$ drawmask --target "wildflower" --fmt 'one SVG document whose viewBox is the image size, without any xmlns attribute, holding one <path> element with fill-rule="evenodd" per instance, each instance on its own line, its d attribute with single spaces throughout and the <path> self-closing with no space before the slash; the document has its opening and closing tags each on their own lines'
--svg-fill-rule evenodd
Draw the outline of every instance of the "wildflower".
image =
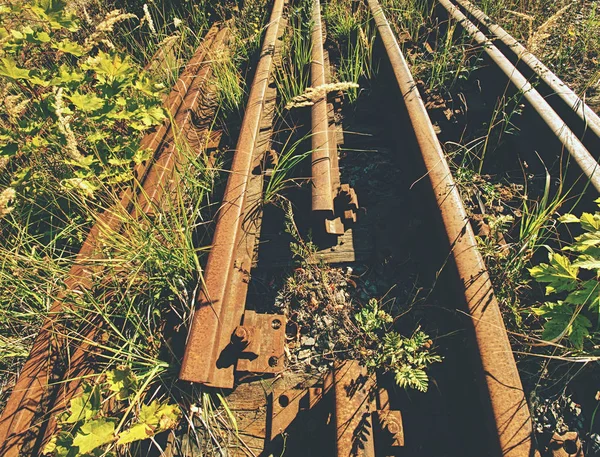
<svg viewBox="0 0 600 457">
<path fill-rule="evenodd" d="M 9 214 L 9 213 L 13 211 L 14 207 L 10 205 L 16 197 L 16 193 L 14 188 L 10 187 L 0 193 L 0 218 L 5 216 Z"/>
<path fill-rule="evenodd" d="M 153 34 L 157 34 L 152 17 L 151 16 L 149 11 L 148 4 L 144 4 L 143 7 L 144 14 L 144 18 L 148 24 L 149 28 Z"/>
<path fill-rule="evenodd" d="M 174 17 L 173 22 L 174 26 L 176 29 L 180 27 L 183 21 L 180 19 L 176 17 Z"/>
</svg>

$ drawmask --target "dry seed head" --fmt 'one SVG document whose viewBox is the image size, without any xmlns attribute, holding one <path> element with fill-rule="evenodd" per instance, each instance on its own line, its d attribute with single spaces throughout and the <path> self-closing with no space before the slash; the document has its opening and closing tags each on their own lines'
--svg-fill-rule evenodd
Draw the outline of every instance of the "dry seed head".
<svg viewBox="0 0 600 457">
<path fill-rule="evenodd" d="M 360 87 L 357 83 L 349 82 L 340 82 L 336 83 L 325 84 L 315 87 L 309 87 L 303 94 L 293 97 L 291 101 L 284 107 L 289 110 L 289 109 L 314 105 L 315 102 L 327 95 L 327 93 L 335 91 L 347 91 L 347 90 Z"/>
<path fill-rule="evenodd" d="M 548 37 L 549 38 L 551 35 L 550 30 L 566 12 L 577 1 L 573 1 L 560 9 L 538 28 L 530 37 L 527 44 L 530 51 L 533 53 L 537 52 L 542 46 Z"/>
<path fill-rule="evenodd" d="M 11 122 L 15 122 L 21 118 L 26 108 L 31 99 L 25 98 L 23 94 L 18 94 L 16 95 L 11 95 L 5 96 L 4 100 L 4 104 L 6 112 Z"/>
<path fill-rule="evenodd" d="M 5 216 L 9 214 L 15 208 L 9 205 L 15 200 L 16 196 L 16 192 L 14 188 L 10 187 L 3 190 L 0 194 L 0 218 Z"/>
<path fill-rule="evenodd" d="M 120 22 L 137 17 L 136 15 L 128 13 L 123 13 L 122 10 L 117 9 L 109 12 L 102 21 L 96 27 L 94 32 L 85 40 L 84 45 L 85 50 L 88 51 L 98 44 L 103 43 L 110 49 L 114 49 L 114 45 L 106 38 L 106 34 L 111 32 L 114 30 L 114 26 Z"/>
<path fill-rule="evenodd" d="M 83 157 L 78 150 L 77 143 L 74 133 L 71 128 L 70 123 L 71 116 L 64 116 L 63 88 L 58 88 L 54 87 L 55 99 L 55 113 L 58 119 L 58 130 L 65 136 L 66 142 L 66 149 L 70 158 L 76 161 L 82 161 Z"/>
<path fill-rule="evenodd" d="M 148 4 L 144 4 L 143 6 L 144 16 L 145 21 L 148 23 L 148 26 L 152 33 L 156 35 L 157 33 L 156 29 L 155 28 L 154 23 L 149 11 Z"/>
</svg>

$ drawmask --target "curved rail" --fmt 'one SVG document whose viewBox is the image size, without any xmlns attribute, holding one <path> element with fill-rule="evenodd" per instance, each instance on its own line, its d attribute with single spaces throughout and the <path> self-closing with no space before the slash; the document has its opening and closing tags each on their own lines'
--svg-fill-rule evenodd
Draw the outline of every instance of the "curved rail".
<svg viewBox="0 0 600 457">
<path fill-rule="evenodd" d="M 498 456 L 521 457 L 529 456 L 533 453 L 532 434 L 533 430 L 528 406 L 503 320 L 484 261 L 477 247 L 475 236 L 461 198 L 415 82 L 395 36 L 377 0 L 367 0 L 390 61 L 407 109 L 435 196 L 459 276 L 463 282 L 465 303 L 473 322 L 476 342 L 482 365 L 485 388 L 483 398 L 483 404 L 489 404 L 491 425 L 499 440 Z"/>
<path fill-rule="evenodd" d="M 543 120 L 565 147 L 595 189 L 600 193 L 600 171 L 598 163 L 578 138 L 543 97 L 496 46 L 460 11 L 459 7 L 453 4 L 448 0 L 437 0 L 447 10 L 448 14 L 462 26 L 472 39 L 478 43 L 487 54 L 523 95 Z"/>
<path fill-rule="evenodd" d="M 515 53 L 519 62 L 523 62 L 532 71 L 539 76 L 542 81 L 548 85 L 577 115 L 587 128 L 600 138 L 600 117 L 566 84 L 557 76 L 533 54 L 499 25 L 494 23 L 487 15 L 468 0 L 455 0 L 461 7 L 483 25 L 499 40 Z"/>
</svg>

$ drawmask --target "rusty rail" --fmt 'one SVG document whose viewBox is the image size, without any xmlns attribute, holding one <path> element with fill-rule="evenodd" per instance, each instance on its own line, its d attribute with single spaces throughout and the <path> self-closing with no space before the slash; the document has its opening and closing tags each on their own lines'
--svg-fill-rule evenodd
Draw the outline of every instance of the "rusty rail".
<svg viewBox="0 0 600 457">
<path fill-rule="evenodd" d="M 531 417 L 502 317 L 485 264 L 477 248 L 475 237 L 462 201 L 454 182 L 448 165 L 415 82 L 392 30 L 377 0 L 367 0 L 390 61 L 412 125 L 427 171 L 427 175 L 434 193 L 459 276 L 463 282 L 465 305 L 472 319 L 476 343 L 482 366 L 483 388 L 483 405 L 487 405 L 491 429 L 498 436 L 499 444 L 497 455 L 509 457 L 523 457 L 533 455 L 532 430 Z"/>
<path fill-rule="evenodd" d="M 324 93 L 315 101 L 311 111 L 312 143 L 312 211 L 325 213 L 325 218 L 332 219 L 334 211 L 333 180 L 331 174 L 331 144 L 329 138 L 329 125 L 327 109 L 327 97 Z M 313 26 L 312 33 L 311 76 L 311 84 L 313 88 L 322 87 L 326 84 L 325 71 L 325 62 L 323 44 L 323 32 L 321 20 L 321 6 L 319 0 L 314 0 L 312 14 Z"/>
<path fill-rule="evenodd" d="M 213 241 L 205 270 L 203 287 L 197 299 L 198 307 L 195 311 L 180 373 L 180 379 L 220 388 L 232 388 L 234 384 L 234 370 L 241 351 L 249 345 L 252 331 L 247 328 L 244 310 L 252 259 L 253 241 L 247 240 L 250 235 L 243 225 L 249 214 L 248 199 L 253 167 L 263 157 L 258 157 L 255 147 L 259 134 L 261 119 L 273 65 L 273 58 L 282 28 L 284 0 L 275 0 L 250 94 L 221 207 L 218 213 Z M 270 364 L 254 371 L 276 370 L 279 362 L 278 357 L 274 355 L 269 357 Z M 267 317 L 252 323 L 251 328 L 263 328 L 270 325 Z M 272 321 L 272 330 L 279 330 L 283 327 L 280 319 L 279 327 Z"/>
<path fill-rule="evenodd" d="M 455 0 L 458 4 L 481 24 L 487 28 L 493 35 L 497 39 L 503 43 L 514 52 L 519 62 L 522 62 L 532 71 L 566 103 L 577 115 L 587 128 L 600 138 L 600 117 L 566 84 L 559 78 L 533 54 L 528 50 L 505 30 L 497 24 L 494 23 L 487 15 L 468 0 Z"/>
<path fill-rule="evenodd" d="M 312 193 L 312 210 L 318 224 L 323 224 L 326 233 L 334 235 L 344 235 L 345 225 L 356 222 L 356 211 L 358 207 L 358 201 L 355 191 L 348 184 L 342 185 L 340 175 L 336 136 L 331 118 L 326 91 L 322 92 L 311 108 L 311 131 L 312 151 L 311 155 Z M 312 13 L 313 27 L 311 35 L 312 44 L 311 55 L 311 84 L 313 88 L 323 87 L 329 82 L 327 76 L 329 61 L 325 56 L 323 41 L 324 31 L 321 15 L 321 5 L 319 0 L 314 0 Z"/>
<path fill-rule="evenodd" d="M 495 45 L 461 12 L 459 8 L 448 0 L 437 0 L 447 10 L 448 14 L 460 24 L 472 39 L 480 45 L 484 51 L 507 77 L 517 89 L 523 93 L 523 97 L 527 100 L 573 158 L 597 192 L 600 192 L 600 172 L 598 163 L 578 138 L 542 96 L 523 75 Z"/>
<path fill-rule="evenodd" d="M 182 163 L 175 147 L 174 127 L 188 117 L 199 100 L 200 88 L 208 75 L 206 61 L 208 53 L 216 43 L 222 43 L 227 32 L 213 25 L 202 44 L 184 70 L 165 102 L 165 108 L 170 115 L 161 126 L 143 138 L 140 147 L 154 150 L 154 157 L 136 167 L 134 173 L 141 190 L 134 186 L 124 192 L 118 205 L 98 216 L 72 266 L 66 281 L 66 290 L 71 291 L 92 288 L 94 276 L 100 274 L 103 266 L 93 262 L 102 258 L 101 246 L 104 236 L 121 230 L 123 220 L 121 216 L 123 210 L 134 213 L 141 204 L 148 208 L 160 200 L 160 196 L 170 185 L 164 181 L 172 174 L 176 162 Z M 19 376 L 0 418 L 0 454 L 9 457 L 32 455 L 39 450 L 41 443 L 53 434 L 56 415 L 80 385 L 76 380 L 59 388 L 52 382 L 58 374 L 55 366 L 64 340 L 55 336 L 54 328 L 59 317 L 70 306 L 64 301 L 67 295 L 60 295 L 54 303 L 34 342 L 31 352 Z M 65 379 L 72 379 L 74 374 L 86 369 L 85 360 L 88 352 L 85 347 L 79 346 L 75 350 Z M 93 338 L 93 329 L 88 337 Z"/>
</svg>

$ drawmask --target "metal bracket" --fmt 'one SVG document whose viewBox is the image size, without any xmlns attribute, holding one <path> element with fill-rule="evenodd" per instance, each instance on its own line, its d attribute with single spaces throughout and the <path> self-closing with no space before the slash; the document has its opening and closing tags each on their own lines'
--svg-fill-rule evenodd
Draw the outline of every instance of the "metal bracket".
<svg viewBox="0 0 600 457">
<path fill-rule="evenodd" d="M 285 319 L 284 315 L 268 314 L 260 314 L 253 311 L 245 311 L 242 325 L 236 328 L 232 337 L 232 343 L 242 349 L 236 367 L 236 371 L 241 372 L 266 373 L 275 373 L 283 371 L 285 332 Z"/>
</svg>

